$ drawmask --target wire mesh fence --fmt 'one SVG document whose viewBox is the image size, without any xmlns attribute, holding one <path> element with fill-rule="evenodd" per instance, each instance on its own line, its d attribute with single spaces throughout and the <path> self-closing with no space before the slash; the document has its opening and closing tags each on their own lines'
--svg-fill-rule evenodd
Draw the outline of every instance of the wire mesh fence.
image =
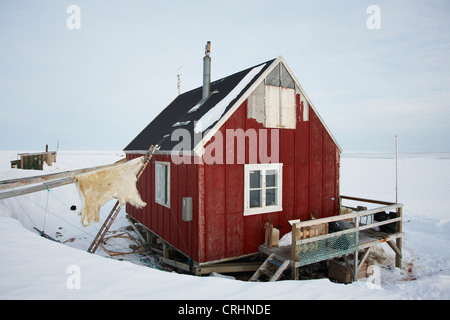
<svg viewBox="0 0 450 320">
<path fill-rule="evenodd" d="M 326 238 L 296 245 L 295 252 L 297 258 L 300 266 L 306 265 L 321 261 L 327 260 L 359 251 L 358 231 L 343 234 L 338 232 L 335 236 L 331 236 Z"/>
</svg>

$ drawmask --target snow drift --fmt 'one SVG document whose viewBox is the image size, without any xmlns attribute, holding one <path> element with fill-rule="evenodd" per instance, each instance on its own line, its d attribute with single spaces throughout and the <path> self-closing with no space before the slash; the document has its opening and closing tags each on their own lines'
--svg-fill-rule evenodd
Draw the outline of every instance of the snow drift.
<svg viewBox="0 0 450 320">
<path fill-rule="evenodd" d="M 379 283 L 374 287 L 365 278 L 348 285 L 336 284 L 327 279 L 300 281 L 281 281 L 274 283 L 251 283 L 220 277 L 197 277 L 168 272 L 141 265 L 136 261 L 119 261 L 105 257 L 101 250 L 94 255 L 86 252 L 101 223 L 108 213 L 112 204 L 108 202 L 100 211 L 100 223 L 82 226 L 76 213 L 70 210 L 72 203 L 80 207 L 81 201 L 74 184 L 25 196 L 0 201 L 0 299 L 220 299 L 278 299 L 282 300 L 301 299 L 450 299 L 450 253 L 448 249 L 450 242 L 450 198 L 450 154 L 427 154 L 423 155 L 403 155 L 400 159 L 400 172 L 399 199 L 404 205 L 403 269 L 399 269 L 392 266 L 380 266 Z M 371 198 L 390 201 L 394 198 L 394 161 L 392 155 L 344 155 L 341 164 L 341 194 Z M 77 168 L 111 163 L 124 157 L 121 152 L 71 153 L 59 152 L 58 162 L 51 167 L 46 167 L 46 171 L 70 170 Z M 0 180 L 40 173 L 9 169 L 9 161 L 15 157 L 15 152 L 0 152 Z M 38 227 L 62 243 L 57 243 L 41 237 L 33 230 L 33 225 Z M 117 230 L 126 226 L 125 211 L 121 213 L 112 228 Z M 392 259 L 391 250 L 386 246 L 387 260 Z"/>
</svg>

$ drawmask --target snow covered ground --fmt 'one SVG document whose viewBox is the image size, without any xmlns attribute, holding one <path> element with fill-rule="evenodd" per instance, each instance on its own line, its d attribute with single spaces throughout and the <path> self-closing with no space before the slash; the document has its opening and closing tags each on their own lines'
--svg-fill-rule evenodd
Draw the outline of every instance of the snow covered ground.
<svg viewBox="0 0 450 320">
<path fill-rule="evenodd" d="M 168 272 L 148 267 L 130 257 L 125 261 L 110 259 L 100 249 L 95 255 L 85 252 L 101 225 L 82 226 L 78 213 L 81 207 L 81 201 L 74 184 L 11 199 L 0 200 L 0 299 L 211 299 L 255 300 L 264 299 L 450 299 L 450 154 L 402 154 L 399 163 L 399 201 L 405 205 L 403 230 L 405 234 L 403 243 L 404 269 L 381 268 L 377 278 L 379 286 L 374 286 L 373 282 L 363 279 L 348 285 L 336 284 L 327 279 L 300 281 L 281 281 L 274 283 L 251 283 L 220 277 L 197 277 Z M 341 165 L 341 194 L 391 201 L 395 200 L 395 162 L 392 154 L 343 154 Z M 0 151 L 0 181 L 14 178 L 112 163 L 124 157 L 123 152 L 58 152 L 56 163 L 42 172 L 37 171 L 10 169 L 10 160 L 16 159 L 17 152 Z M 127 223 L 123 212 L 113 226 L 116 230 L 125 227 Z M 42 230 L 62 243 L 50 241 L 37 234 L 33 227 Z M 102 208 L 100 219 L 104 219 L 115 201 L 111 201 Z M 129 243 L 117 241 L 112 245 L 127 251 Z M 385 251 L 392 258 L 391 250 L 386 246 Z M 74 205 L 78 208 L 74 211 L 70 209 Z"/>
</svg>

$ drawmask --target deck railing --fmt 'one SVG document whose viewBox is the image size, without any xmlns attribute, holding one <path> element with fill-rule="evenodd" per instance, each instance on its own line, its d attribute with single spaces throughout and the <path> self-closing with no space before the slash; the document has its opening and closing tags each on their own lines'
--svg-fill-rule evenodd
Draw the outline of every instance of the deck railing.
<svg viewBox="0 0 450 320">
<path fill-rule="evenodd" d="M 358 211 L 354 208 L 348 213 L 330 217 L 305 221 L 292 224 L 292 259 L 297 267 L 346 255 L 357 252 L 360 250 L 367 249 L 361 261 L 358 264 L 358 254 L 354 254 L 353 275 L 356 280 L 359 269 L 362 265 L 367 257 L 371 247 L 376 243 L 366 243 L 360 241 L 360 233 L 365 230 L 395 223 L 395 232 L 381 237 L 377 243 L 386 241 L 396 254 L 396 266 L 401 268 L 402 228 L 402 204 L 354 197 L 341 196 L 339 200 L 340 208 L 350 208 L 342 206 L 342 199 L 384 205 L 380 207 Z M 330 222 L 346 221 L 349 227 L 339 231 L 329 232 L 328 227 Z M 396 212 L 395 217 L 384 221 L 375 221 L 374 214 L 382 212 L 392 212 Z M 396 243 L 392 242 L 396 238 Z"/>
</svg>

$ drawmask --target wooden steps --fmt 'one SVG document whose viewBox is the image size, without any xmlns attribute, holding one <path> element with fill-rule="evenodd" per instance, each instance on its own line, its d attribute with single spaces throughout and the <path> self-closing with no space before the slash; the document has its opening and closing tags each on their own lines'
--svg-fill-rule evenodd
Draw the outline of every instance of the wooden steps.
<svg viewBox="0 0 450 320">
<path fill-rule="evenodd" d="M 273 252 L 263 263 L 259 268 L 248 281 L 257 281 L 263 274 L 269 278 L 269 282 L 273 282 L 278 280 L 286 269 L 290 266 L 290 260 L 279 259 Z"/>
</svg>

